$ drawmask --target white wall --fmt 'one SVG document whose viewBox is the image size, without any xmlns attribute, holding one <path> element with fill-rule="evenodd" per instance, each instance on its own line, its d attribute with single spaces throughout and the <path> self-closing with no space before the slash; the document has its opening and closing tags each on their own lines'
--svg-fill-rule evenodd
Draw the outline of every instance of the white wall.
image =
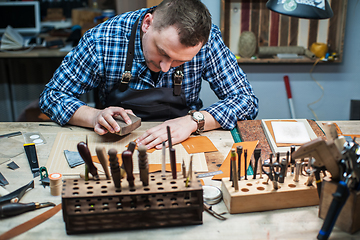
<svg viewBox="0 0 360 240">
<path fill-rule="evenodd" d="M 360 24 L 360 5 L 359 0 L 348 0 L 348 8 L 347 12 L 343 59 L 342 63 L 320 63 L 316 66 L 312 75 L 324 89 L 324 96 L 320 101 L 311 106 L 317 115 L 319 120 L 348 120 L 350 115 L 350 103 L 351 99 L 360 99 Z M 313 64 L 241 64 L 240 66 L 247 74 L 249 80 L 259 100 L 259 114 L 257 119 L 274 118 L 290 118 L 290 114 L 286 92 L 283 80 L 284 75 L 288 75 L 290 80 L 296 117 L 301 118 L 316 119 L 307 105 L 319 99 L 322 93 L 320 88 L 311 78 L 309 73 Z M 201 95 L 205 107 L 218 100 L 207 84 L 204 84 Z M 219 4 L 220 0 L 202 0 L 208 7 L 213 16 L 216 16 L 220 10 Z"/>
</svg>

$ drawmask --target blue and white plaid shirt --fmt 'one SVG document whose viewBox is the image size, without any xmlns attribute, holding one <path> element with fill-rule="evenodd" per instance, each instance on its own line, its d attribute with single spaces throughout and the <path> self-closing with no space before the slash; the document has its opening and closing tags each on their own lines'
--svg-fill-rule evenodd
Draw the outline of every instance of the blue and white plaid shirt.
<svg viewBox="0 0 360 240">
<path fill-rule="evenodd" d="M 137 11 L 125 13 L 114 17 L 86 32 L 80 41 L 77 47 L 67 54 L 40 96 L 39 106 L 52 120 L 62 125 L 66 124 L 78 108 L 85 104 L 78 97 L 98 86 L 100 101 L 105 101 L 105 98 L 120 80 L 125 68 L 127 49 L 132 27 L 139 16 L 141 21 L 148 9 L 141 9 Z M 258 100 L 254 94 L 251 86 L 247 80 L 246 75 L 238 65 L 235 57 L 223 42 L 220 31 L 217 26 L 213 25 L 209 39 L 199 52 L 191 61 L 184 64 L 182 90 L 185 95 L 188 106 L 192 109 L 201 109 L 203 105 L 199 95 L 203 79 L 209 82 L 211 88 L 220 100 L 208 107 L 203 109 L 211 114 L 220 124 L 223 129 L 231 129 L 235 127 L 238 120 L 254 119 L 258 112 Z M 132 71 L 133 77 L 129 83 L 129 87 L 137 90 L 164 87 L 173 88 L 173 74 L 176 68 L 172 68 L 167 72 L 160 72 L 158 81 L 154 82 L 146 65 L 141 46 L 140 33 L 140 23 L 136 32 L 135 49 Z"/>
</svg>

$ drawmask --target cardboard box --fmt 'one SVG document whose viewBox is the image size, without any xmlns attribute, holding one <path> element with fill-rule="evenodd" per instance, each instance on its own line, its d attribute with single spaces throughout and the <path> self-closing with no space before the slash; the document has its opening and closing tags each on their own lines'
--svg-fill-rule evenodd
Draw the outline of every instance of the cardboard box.
<svg viewBox="0 0 360 240">
<path fill-rule="evenodd" d="M 102 15 L 102 11 L 97 9 L 85 8 L 74 8 L 76 9 L 72 9 L 72 24 L 75 25 L 79 25 L 82 27 L 85 25 L 91 24 L 91 25 L 95 26 L 94 19 L 95 17 L 100 16 Z"/>
</svg>

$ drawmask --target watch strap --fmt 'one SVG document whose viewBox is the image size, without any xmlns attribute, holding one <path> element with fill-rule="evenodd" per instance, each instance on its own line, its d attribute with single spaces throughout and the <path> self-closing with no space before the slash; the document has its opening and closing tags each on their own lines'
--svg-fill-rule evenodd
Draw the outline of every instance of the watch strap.
<svg viewBox="0 0 360 240">
<path fill-rule="evenodd" d="M 205 123 L 204 119 L 200 121 L 196 120 L 193 116 L 194 112 L 199 112 L 196 110 L 190 110 L 188 113 L 188 115 L 191 115 L 193 120 L 197 123 L 198 126 L 196 132 L 195 130 L 195 134 L 199 134 L 203 132 L 204 131 L 204 127 Z"/>
<path fill-rule="evenodd" d="M 198 134 L 202 133 L 204 131 L 204 127 L 205 121 L 203 120 L 201 121 L 199 121 L 198 124 L 198 128 L 195 133 Z"/>
</svg>

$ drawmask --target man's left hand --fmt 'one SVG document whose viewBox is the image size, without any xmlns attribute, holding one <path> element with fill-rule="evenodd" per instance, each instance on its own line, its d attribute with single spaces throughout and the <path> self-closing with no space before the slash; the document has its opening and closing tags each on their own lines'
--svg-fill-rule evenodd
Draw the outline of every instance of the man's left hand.
<svg viewBox="0 0 360 240">
<path fill-rule="evenodd" d="M 197 122 L 193 121 L 190 115 L 185 116 L 181 117 L 165 121 L 165 122 L 159 125 L 148 130 L 141 136 L 137 140 L 137 145 L 146 145 L 149 150 L 155 146 L 157 150 L 162 148 L 162 142 L 166 141 L 166 147 L 168 147 L 168 141 L 167 126 L 171 127 L 170 128 L 172 144 L 176 144 L 181 142 L 185 140 L 190 136 L 192 132 L 195 132 L 197 128 Z"/>
</svg>

